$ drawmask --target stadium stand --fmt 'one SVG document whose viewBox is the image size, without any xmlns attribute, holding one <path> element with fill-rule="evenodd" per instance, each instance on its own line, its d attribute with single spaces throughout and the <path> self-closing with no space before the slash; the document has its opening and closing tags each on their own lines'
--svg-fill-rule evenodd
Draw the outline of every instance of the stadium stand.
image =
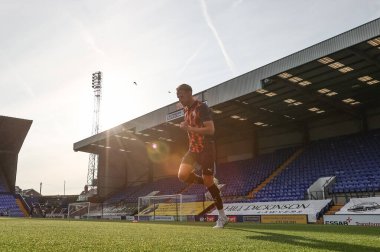
<svg viewBox="0 0 380 252">
<path fill-rule="evenodd" d="M 16 201 L 15 197 L 11 194 L 7 193 L 2 193 L 4 194 L 0 194 L 0 215 L 3 216 L 22 217 L 24 217 L 25 216 L 23 212 L 20 209 L 16 202 Z"/>
<path fill-rule="evenodd" d="M 264 201 L 297 200 L 304 199 L 306 191 L 312 183 L 321 177 L 328 176 L 336 176 L 336 183 L 332 191 L 333 193 L 346 192 L 355 192 L 380 191 L 380 175 L 379 171 L 380 165 L 380 157 L 378 154 L 380 150 L 380 131 L 374 131 L 366 134 L 358 134 L 347 136 L 342 136 L 313 142 L 306 147 L 304 152 L 281 173 L 272 181 L 265 186 L 262 190 L 258 192 L 254 200 L 255 202 Z"/>
<path fill-rule="evenodd" d="M 39 197 L 31 197 L 23 196 L 23 198 L 27 204 L 29 206 L 33 206 L 39 203 Z"/>
<path fill-rule="evenodd" d="M 128 203 L 137 203 L 138 197 L 145 196 L 154 191 L 159 191 L 159 194 L 162 195 L 175 194 L 183 190 L 186 185 L 178 180 L 178 178 L 174 176 L 171 177 L 163 178 L 155 181 L 151 183 L 145 183 L 140 185 L 134 186 L 129 186 L 124 189 L 111 197 L 105 203 L 110 203 L 114 202 L 115 203 L 119 201 L 124 201 Z"/>
<path fill-rule="evenodd" d="M 217 166 L 217 174 L 220 184 L 225 184 L 222 188 L 222 195 L 226 198 L 226 202 L 243 202 L 250 201 L 259 202 L 270 201 L 303 200 L 307 190 L 318 178 L 326 176 L 336 176 L 336 183 L 330 193 L 380 191 L 380 175 L 379 171 L 380 165 L 380 130 L 362 134 L 358 134 L 325 139 L 311 142 L 299 156 L 259 191 L 255 195 L 254 199 L 241 198 L 233 199 L 233 197 L 247 197 L 250 191 L 264 181 L 298 149 L 294 147 L 278 150 L 272 153 L 261 155 L 254 159 L 245 160 L 223 163 Z M 127 203 L 119 208 L 115 207 L 113 211 L 134 212 L 133 204 L 137 203 L 138 197 L 147 195 L 155 191 L 160 195 L 181 193 L 185 195 L 197 195 L 197 200 L 204 201 L 205 187 L 200 185 L 194 185 L 188 186 L 180 181 L 174 176 L 167 178 L 160 179 L 150 183 L 127 187 L 107 200 L 106 203 L 118 203 L 122 202 Z"/>
<path fill-rule="evenodd" d="M 19 204 L 21 204 L 17 202 L 17 200 L 13 194 L 9 192 L 8 187 L 5 182 L 1 175 L 0 176 L 0 216 L 4 216 L 21 217 L 25 216 L 25 213 L 21 210 Z"/>
<path fill-rule="evenodd" d="M 9 192 L 8 187 L 1 172 L 0 173 L 0 216 L 24 216 L 23 214 L 17 205 L 15 197 L 10 193 Z"/>
<path fill-rule="evenodd" d="M 224 197 L 237 196 L 245 196 L 254 188 L 268 177 L 271 173 L 291 156 L 295 152 L 295 148 L 279 149 L 272 153 L 261 155 L 254 159 L 250 159 L 246 160 L 223 163 L 219 165 L 218 164 L 216 177 L 218 178 L 220 184 L 225 184 L 221 190 Z M 185 191 L 182 193 L 189 195 L 202 195 L 207 192 L 204 186 L 192 185 Z"/>
<path fill-rule="evenodd" d="M 295 151 L 295 148 L 289 148 L 276 151 L 272 153 L 262 155 L 254 159 L 230 162 L 224 163 L 218 166 L 217 171 L 217 175 L 221 184 L 225 184 L 222 190 L 224 196 L 238 196 L 247 195 L 250 190 L 255 187 L 265 179 Z M 147 195 L 154 191 L 159 191 L 158 195 L 164 195 L 180 193 L 187 195 L 198 195 L 198 200 L 203 200 L 206 190 L 204 186 L 196 185 L 188 186 L 184 183 L 178 180 L 176 176 L 157 180 L 151 183 L 147 183 L 135 186 L 131 186 L 127 187 L 107 200 L 106 203 L 115 203 L 121 201 L 129 203 L 137 203 L 138 197 Z"/>
<path fill-rule="evenodd" d="M 9 191 L 6 185 L 6 183 L 3 175 L 1 171 L 0 172 L 0 192 L 7 192 Z"/>
<path fill-rule="evenodd" d="M 134 215 L 137 211 L 137 206 L 138 198 L 152 193 L 156 191 L 158 195 L 169 195 L 178 193 L 182 191 L 187 185 L 181 182 L 180 182 L 176 176 L 170 176 L 172 177 L 162 178 L 157 180 L 151 183 L 145 183 L 138 185 L 127 186 L 127 187 L 117 193 L 113 195 L 104 202 L 108 206 L 102 210 L 107 214 L 112 215 L 116 213 L 126 215 Z"/>
</svg>

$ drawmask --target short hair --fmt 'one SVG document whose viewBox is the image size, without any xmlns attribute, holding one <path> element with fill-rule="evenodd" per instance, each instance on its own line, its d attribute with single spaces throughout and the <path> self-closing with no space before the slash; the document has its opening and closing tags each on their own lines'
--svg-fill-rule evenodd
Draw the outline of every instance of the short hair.
<svg viewBox="0 0 380 252">
<path fill-rule="evenodd" d="M 177 92 L 181 90 L 186 91 L 190 91 L 192 94 L 192 87 L 190 85 L 186 84 L 182 84 L 180 85 L 176 88 L 176 90 Z"/>
</svg>

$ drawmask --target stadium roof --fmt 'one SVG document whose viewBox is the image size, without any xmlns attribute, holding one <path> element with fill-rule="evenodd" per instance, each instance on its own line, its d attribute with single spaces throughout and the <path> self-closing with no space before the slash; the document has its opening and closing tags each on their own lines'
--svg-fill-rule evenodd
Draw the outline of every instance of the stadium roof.
<svg viewBox="0 0 380 252">
<path fill-rule="evenodd" d="M 26 136 L 31 126 L 32 122 L 33 121 L 29 120 L 3 116 L 0 116 L 0 152 L 15 153 L 19 153 Z"/>
<path fill-rule="evenodd" d="M 0 171 L 4 174 L 8 184 L 11 191 L 14 192 L 15 188 L 15 184 L 17 169 L 18 155 L 27 134 L 31 126 L 32 122 L 31 120 L 27 120 L 9 117 L 4 116 L 0 116 Z"/>
<path fill-rule="evenodd" d="M 196 95 L 201 100 L 206 101 L 213 111 L 218 135 L 228 134 L 232 129 L 259 130 L 276 127 L 295 129 L 301 128 L 309 122 L 324 117 L 339 115 L 343 115 L 361 120 L 370 108 L 380 106 L 380 39 L 380 18 L 370 22 L 269 64 L 227 81 L 204 91 Z M 178 127 L 182 114 L 178 104 L 174 103 L 103 132 L 85 139 L 74 144 L 74 150 L 94 153 L 98 153 L 103 148 L 114 148 L 121 151 L 130 151 L 136 142 L 148 143 L 159 140 L 173 142 L 184 136 Z"/>
</svg>

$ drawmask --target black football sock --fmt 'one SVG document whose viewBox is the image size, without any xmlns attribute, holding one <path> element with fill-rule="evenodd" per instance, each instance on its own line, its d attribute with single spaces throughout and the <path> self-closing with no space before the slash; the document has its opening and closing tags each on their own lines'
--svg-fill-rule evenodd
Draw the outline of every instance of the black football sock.
<svg viewBox="0 0 380 252">
<path fill-rule="evenodd" d="M 203 179 L 202 177 L 197 175 L 193 172 L 191 173 L 190 173 L 186 181 L 184 182 L 191 184 L 204 184 Z"/>
<path fill-rule="evenodd" d="M 208 190 L 213 198 L 215 203 L 216 208 L 219 210 L 223 209 L 223 204 L 218 187 L 214 184 L 208 188 Z"/>
</svg>

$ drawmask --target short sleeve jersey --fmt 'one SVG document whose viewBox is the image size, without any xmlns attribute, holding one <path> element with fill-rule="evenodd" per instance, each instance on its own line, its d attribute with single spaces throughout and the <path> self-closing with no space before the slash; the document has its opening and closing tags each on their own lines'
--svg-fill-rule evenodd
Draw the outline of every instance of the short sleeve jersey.
<svg viewBox="0 0 380 252">
<path fill-rule="evenodd" d="M 204 122 L 212 120 L 211 112 L 208 106 L 200 101 L 196 100 L 190 107 L 184 107 L 185 121 L 189 126 L 193 127 L 200 128 L 204 127 Z M 189 144 L 189 151 L 198 153 L 202 152 L 207 141 L 211 141 L 211 136 L 206 136 L 196 133 L 192 132 L 188 132 Z"/>
</svg>

